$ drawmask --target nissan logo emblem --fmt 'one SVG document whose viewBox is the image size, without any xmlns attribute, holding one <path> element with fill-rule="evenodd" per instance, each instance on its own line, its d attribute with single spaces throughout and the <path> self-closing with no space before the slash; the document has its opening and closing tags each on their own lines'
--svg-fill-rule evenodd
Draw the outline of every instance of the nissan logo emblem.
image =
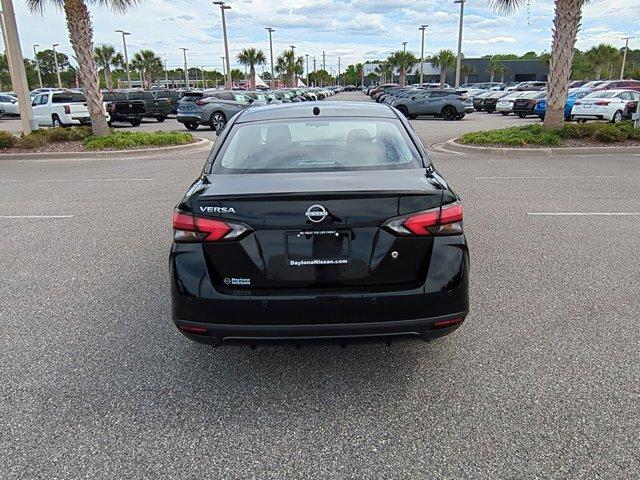
<svg viewBox="0 0 640 480">
<path fill-rule="evenodd" d="M 309 207 L 305 213 L 307 217 L 311 222 L 316 223 L 322 222 L 327 216 L 328 214 L 327 210 L 321 205 L 316 204 Z"/>
</svg>

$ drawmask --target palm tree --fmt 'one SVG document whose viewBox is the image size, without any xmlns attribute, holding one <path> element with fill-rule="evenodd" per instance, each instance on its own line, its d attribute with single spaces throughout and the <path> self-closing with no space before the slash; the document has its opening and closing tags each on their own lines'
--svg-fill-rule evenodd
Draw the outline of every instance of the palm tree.
<svg viewBox="0 0 640 480">
<path fill-rule="evenodd" d="M 304 71 L 304 58 L 300 56 L 296 58 L 294 50 L 290 49 L 291 50 L 285 50 L 281 55 L 277 57 L 275 68 L 275 70 L 283 76 L 283 80 L 293 86 L 293 79 L 296 74 L 302 74 Z"/>
<path fill-rule="evenodd" d="M 587 61 L 589 62 L 594 69 L 595 73 L 595 79 L 600 80 L 603 68 L 610 65 L 620 57 L 620 53 L 619 50 L 612 46 L 607 44 L 602 43 L 594 47 L 593 47 L 585 53 Z"/>
<path fill-rule="evenodd" d="M 468 83 L 468 81 L 469 75 L 473 74 L 475 70 L 473 66 L 469 64 L 463 64 L 461 67 L 461 73 L 464 79 L 464 84 Z"/>
<path fill-rule="evenodd" d="M 79 65 L 79 75 L 80 81 L 85 90 L 86 99 L 94 135 L 101 136 L 109 134 L 110 132 L 104 112 L 103 96 L 99 87 L 98 70 L 94 57 L 93 42 L 93 27 L 87 3 L 95 3 L 107 6 L 116 11 L 123 12 L 128 8 L 138 3 L 138 0 L 26 0 L 26 4 L 31 11 L 42 13 L 46 5 L 50 4 L 63 10 L 65 14 L 69 38 Z"/>
<path fill-rule="evenodd" d="M 141 72 L 141 79 L 143 83 L 147 82 L 151 83 L 154 75 L 162 71 L 163 67 L 163 63 L 160 57 L 151 50 L 147 49 L 144 49 L 134 54 L 130 63 L 130 67 Z"/>
<path fill-rule="evenodd" d="M 399 82 L 401 86 L 404 86 L 406 82 L 406 74 L 418 61 L 417 57 L 412 53 L 408 51 L 398 50 L 400 51 L 393 52 L 388 58 L 386 62 L 393 68 L 397 68 L 399 72 Z"/>
<path fill-rule="evenodd" d="M 548 81 L 547 110 L 543 124 L 544 128 L 561 128 L 564 121 L 564 109 L 567 97 L 575 44 L 582 17 L 582 8 L 588 0 L 555 0 L 555 10 L 552 33 L 553 31 Z M 526 3 L 522 0 L 487 0 L 495 9 L 507 13 L 511 13 Z"/>
<path fill-rule="evenodd" d="M 444 89 L 444 85 L 446 77 L 447 69 L 453 68 L 456 64 L 456 56 L 452 50 L 448 49 L 444 49 L 439 51 L 436 55 L 431 57 L 429 62 L 435 67 L 440 67 L 440 87 Z"/>
<path fill-rule="evenodd" d="M 122 54 L 115 51 L 115 48 L 111 45 L 104 44 L 94 48 L 94 58 L 98 66 L 102 68 L 104 72 L 105 82 L 106 88 L 110 89 L 112 87 L 111 78 L 111 67 L 119 67 L 124 65 L 124 59 Z"/>
<path fill-rule="evenodd" d="M 256 65 L 262 65 L 266 64 L 266 58 L 262 50 L 257 50 L 254 48 L 248 48 L 243 50 L 238 54 L 237 58 L 240 64 L 244 65 L 249 67 L 250 71 L 250 81 L 253 88 L 255 88 L 256 73 L 255 68 Z"/>
</svg>

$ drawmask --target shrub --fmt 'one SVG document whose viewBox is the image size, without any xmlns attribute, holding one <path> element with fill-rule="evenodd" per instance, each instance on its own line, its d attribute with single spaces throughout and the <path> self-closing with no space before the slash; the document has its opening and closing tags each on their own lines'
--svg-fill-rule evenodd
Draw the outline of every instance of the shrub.
<svg viewBox="0 0 640 480">
<path fill-rule="evenodd" d="M 605 143 L 621 142 L 627 138 L 627 134 L 615 125 L 605 124 L 600 126 L 594 133 L 594 137 L 597 141 Z"/>
<path fill-rule="evenodd" d="M 35 131 L 27 135 L 23 135 L 17 140 L 16 145 L 18 148 L 27 149 L 36 149 L 42 147 L 48 143 L 48 137 L 37 131 Z"/>
<path fill-rule="evenodd" d="M 70 141 L 83 141 L 91 136 L 92 136 L 92 131 L 91 127 L 87 126 L 80 126 L 78 127 L 72 127 L 67 129 L 68 135 Z"/>
<path fill-rule="evenodd" d="M 107 136 L 101 137 L 88 137 L 84 142 L 85 147 L 90 150 L 107 149 L 127 149 L 139 147 L 145 147 L 175 145 L 187 144 L 193 142 L 193 137 L 190 133 L 182 132 L 123 132 L 117 131 Z"/>
<path fill-rule="evenodd" d="M 16 141 L 16 139 L 12 133 L 5 131 L 0 131 L 0 148 L 9 148 L 15 145 Z"/>
<path fill-rule="evenodd" d="M 48 139 L 53 142 L 60 142 L 69 140 L 69 131 L 63 127 L 58 127 L 50 129 L 46 130 L 42 130 L 45 132 Z"/>
</svg>

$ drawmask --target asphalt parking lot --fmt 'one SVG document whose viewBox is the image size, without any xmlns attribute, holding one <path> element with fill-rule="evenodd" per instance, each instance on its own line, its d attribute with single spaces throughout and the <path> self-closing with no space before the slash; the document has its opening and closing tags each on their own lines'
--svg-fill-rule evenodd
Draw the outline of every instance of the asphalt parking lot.
<svg viewBox="0 0 640 480">
<path fill-rule="evenodd" d="M 206 151 L 120 160 L 98 159 L 2 161 L 0 165 L 0 299 L 0 452 L 0 478 L 344 478 L 631 479 L 640 477 L 640 377 L 639 360 L 640 271 L 640 155 L 626 155 L 507 158 L 444 153 L 435 149 L 431 158 L 464 199 L 466 230 L 472 254 L 471 313 L 461 330 L 433 343 L 401 342 L 391 345 L 307 346 L 300 350 L 288 346 L 211 348 L 186 341 L 171 325 L 167 273 L 171 210 L 204 163 Z M 466 129 L 489 128 L 489 122 L 523 122 L 494 115 L 474 114 L 460 122 L 413 121 L 427 145 L 443 141 Z"/>
</svg>

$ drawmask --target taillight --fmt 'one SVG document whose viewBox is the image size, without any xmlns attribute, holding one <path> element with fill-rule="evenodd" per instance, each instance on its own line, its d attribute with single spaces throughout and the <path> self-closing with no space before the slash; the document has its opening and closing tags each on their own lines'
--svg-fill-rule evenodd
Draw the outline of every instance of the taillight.
<svg viewBox="0 0 640 480">
<path fill-rule="evenodd" d="M 573 105 L 581 105 L 582 103 L 583 102 L 577 101 L 573 103 L 575 104 Z"/>
<path fill-rule="evenodd" d="M 465 95 L 459 95 L 461 96 L 457 97 L 460 101 L 467 101 L 468 97 Z"/>
<path fill-rule="evenodd" d="M 174 242 L 214 242 L 224 240 L 234 240 L 239 238 L 244 234 L 250 230 L 247 227 L 241 224 L 199 216 L 194 216 L 193 214 L 179 210 L 174 210 L 172 221 L 173 219 Z"/>
<path fill-rule="evenodd" d="M 205 105 L 209 102 L 208 101 L 207 99 L 196 99 L 194 102 L 195 104 L 199 106 Z"/>
<path fill-rule="evenodd" d="M 410 216 L 392 220 L 387 222 L 384 226 L 397 234 L 405 236 L 435 236 L 454 235 L 463 233 L 462 223 L 463 219 L 463 212 L 462 205 L 457 202 L 452 204 L 418 213 Z"/>
<path fill-rule="evenodd" d="M 597 101 L 593 103 L 596 105 L 603 106 L 607 106 L 611 103 L 608 101 Z"/>
<path fill-rule="evenodd" d="M 64 105 L 64 113 L 67 115 L 69 115 L 71 112 L 70 106 L 68 105 Z"/>
</svg>

